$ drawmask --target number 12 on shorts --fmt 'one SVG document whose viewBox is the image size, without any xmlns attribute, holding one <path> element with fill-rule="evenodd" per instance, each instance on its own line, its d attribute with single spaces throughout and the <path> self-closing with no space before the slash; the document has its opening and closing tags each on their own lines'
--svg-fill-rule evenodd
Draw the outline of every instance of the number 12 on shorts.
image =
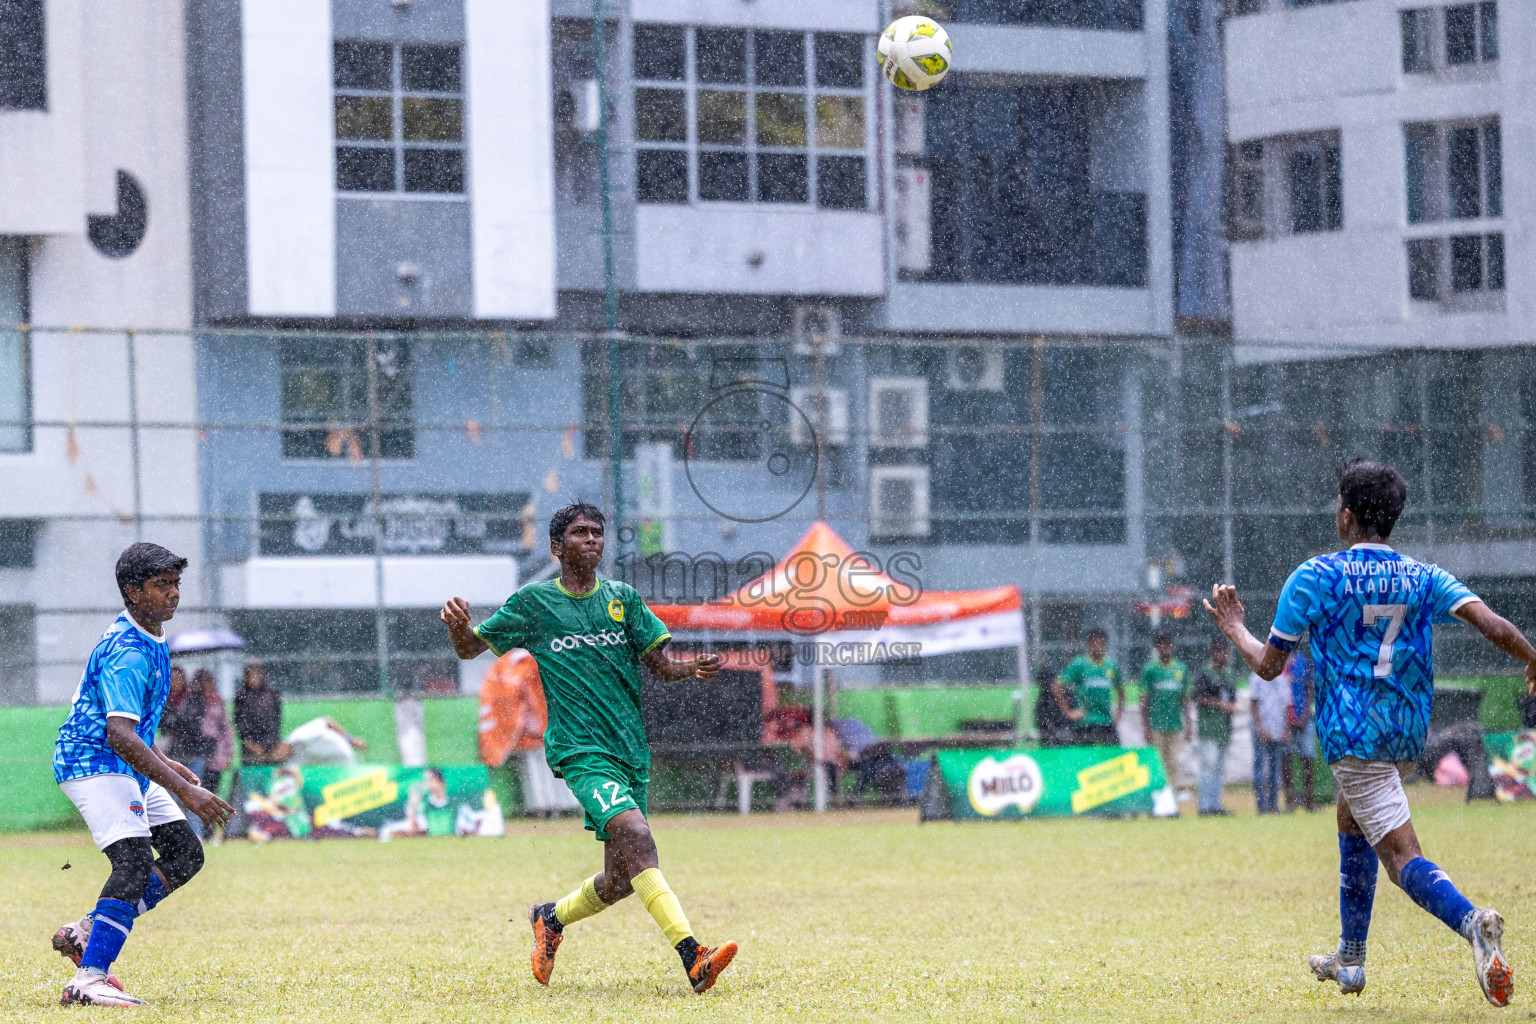
<svg viewBox="0 0 1536 1024">
<path fill-rule="evenodd" d="M 1370 626 L 1382 619 L 1386 619 L 1387 623 L 1381 643 L 1377 662 L 1374 669 L 1374 676 L 1379 679 L 1392 676 L 1394 645 L 1406 617 L 1406 604 L 1364 604 L 1362 608 L 1363 625 Z"/>
<path fill-rule="evenodd" d="M 620 793 L 620 783 L 610 781 L 604 783 L 599 787 L 595 787 L 592 795 L 604 812 L 611 810 L 626 798 Z M 601 790 L 608 789 L 608 799 L 603 797 Z"/>
</svg>

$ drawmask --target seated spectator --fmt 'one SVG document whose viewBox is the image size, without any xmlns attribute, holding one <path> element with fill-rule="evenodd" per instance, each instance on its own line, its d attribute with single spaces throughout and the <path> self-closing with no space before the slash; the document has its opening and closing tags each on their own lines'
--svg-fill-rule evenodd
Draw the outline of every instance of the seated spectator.
<svg viewBox="0 0 1536 1024">
<path fill-rule="evenodd" d="M 351 765 L 357 763 L 356 751 L 367 751 L 367 743 L 360 738 L 350 735 L 331 717 L 319 717 L 304 723 L 290 732 L 284 744 L 290 749 L 287 765 Z"/>
</svg>

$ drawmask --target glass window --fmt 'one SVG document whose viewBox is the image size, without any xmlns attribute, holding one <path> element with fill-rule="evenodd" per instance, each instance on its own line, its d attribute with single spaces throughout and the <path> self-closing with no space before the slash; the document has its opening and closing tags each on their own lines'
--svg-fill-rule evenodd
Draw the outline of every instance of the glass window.
<svg viewBox="0 0 1536 1024">
<path fill-rule="evenodd" d="M 680 26 L 642 24 L 635 26 L 633 40 L 634 54 L 633 65 L 635 78 L 641 80 L 666 81 L 683 81 L 686 76 L 686 29 Z"/>
<path fill-rule="evenodd" d="M 688 199 L 688 169 L 687 152 L 679 150 L 641 150 L 636 154 L 637 168 L 637 199 L 643 203 L 686 203 Z"/>
<path fill-rule="evenodd" d="M 1482 211 L 1481 193 L 1482 181 L 1479 131 L 1474 125 L 1452 128 L 1447 134 L 1447 181 L 1450 216 L 1454 218 L 1474 218 L 1480 216 Z"/>
<path fill-rule="evenodd" d="M 1445 44 L 1445 59 L 1448 67 L 1474 62 L 1477 58 L 1477 4 L 1462 4 L 1444 8 Z"/>
<path fill-rule="evenodd" d="M 0 5 L 0 110 L 47 110 L 47 74 L 46 19 L 43 0 L 4 0 Z"/>
<path fill-rule="evenodd" d="M 1452 291 L 1458 293 L 1481 290 L 1483 286 L 1483 237 L 1480 235 L 1452 236 L 1450 243 Z"/>
<path fill-rule="evenodd" d="M 1399 11 L 1402 42 L 1402 70 L 1406 73 L 1426 73 L 1434 70 L 1431 38 L 1434 9 L 1416 9 Z"/>
<path fill-rule="evenodd" d="M 755 80 L 758 85 L 803 86 L 806 80 L 805 37 L 799 33 L 760 31 L 754 34 L 755 52 Z"/>
<path fill-rule="evenodd" d="M 637 194 L 641 202 L 711 201 L 815 204 L 843 209 L 869 205 L 863 169 L 868 147 L 866 113 L 871 96 L 862 65 L 867 39 L 858 35 L 718 28 L 642 25 L 635 26 L 635 113 Z"/>
<path fill-rule="evenodd" d="M 460 49 L 455 46 L 338 41 L 333 49 L 337 190 L 344 192 L 431 194 L 462 194 L 464 190 L 464 117 Z"/>
<path fill-rule="evenodd" d="M 1292 153 L 1289 161 L 1292 231 L 1298 233 L 1322 231 L 1324 226 L 1322 176 L 1322 162 L 1317 150 L 1303 149 Z"/>
<path fill-rule="evenodd" d="M 368 350 L 366 342 L 332 339 L 321 341 L 286 341 L 281 348 L 281 403 L 284 426 L 282 446 L 284 458 L 365 458 L 370 455 Z M 380 413 L 379 445 L 381 458 L 411 458 L 414 454 L 414 432 L 410 424 L 413 410 L 410 349 L 405 341 L 375 343 L 377 400 Z"/>
<path fill-rule="evenodd" d="M 1486 215 L 1490 217 L 1502 217 L 1502 176 L 1501 131 L 1500 122 L 1496 120 L 1486 123 L 1483 127 L 1483 159 L 1485 175 L 1485 187 Z"/>
<path fill-rule="evenodd" d="M 697 81 L 711 83 L 746 84 L 746 31 L 741 29 L 699 29 L 696 38 Z"/>
<path fill-rule="evenodd" d="M 1505 287 L 1504 239 L 1502 233 L 1492 233 L 1486 236 L 1487 271 L 1486 276 L 1488 291 L 1502 291 Z"/>
<path fill-rule="evenodd" d="M 26 452 L 32 449 L 30 393 L 29 337 L 11 326 L 29 321 L 28 296 L 27 244 L 25 239 L 16 237 L 0 237 L 0 452 Z"/>
<path fill-rule="evenodd" d="M 818 33 L 815 37 L 816 85 L 828 87 L 855 88 L 862 86 L 864 78 L 864 42 L 861 37 L 852 35 Z"/>
<path fill-rule="evenodd" d="M 1439 253 L 1440 239 L 1417 239 L 1408 241 L 1407 248 L 1410 298 L 1421 301 L 1436 301 L 1440 298 L 1439 281 Z"/>
<path fill-rule="evenodd" d="M 1497 60 L 1499 56 L 1498 11 L 1496 0 L 1486 0 L 1479 5 L 1480 17 L 1480 37 L 1481 57 L 1483 61 Z"/>
</svg>

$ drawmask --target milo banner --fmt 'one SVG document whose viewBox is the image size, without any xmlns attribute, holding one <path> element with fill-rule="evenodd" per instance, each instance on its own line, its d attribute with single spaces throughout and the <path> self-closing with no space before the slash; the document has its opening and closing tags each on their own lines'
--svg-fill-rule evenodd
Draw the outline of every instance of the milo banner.
<svg viewBox="0 0 1536 1024">
<path fill-rule="evenodd" d="M 249 819 L 249 838 L 258 842 L 275 839 L 344 837 L 388 840 L 408 837 L 470 835 L 499 836 L 505 834 L 502 811 L 483 765 L 410 768 L 394 765 L 357 765 L 249 767 L 240 770 L 245 793 L 243 808 Z"/>
<path fill-rule="evenodd" d="M 1012 819 L 1043 816 L 1060 817 L 1103 814 L 1154 813 L 1154 794 L 1165 787 L 1165 774 L 1154 748 L 1067 747 L 1024 750 L 942 750 L 935 753 L 922 808 L 921 819 Z"/>
<path fill-rule="evenodd" d="M 1536 730 L 1488 734 L 1484 736 L 1484 745 L 1488 755 L 1489 773 L 1492 779 L 1496 798 L 1503 802 L 1513 802 L 1519 800 L 1536 799 Z"/>
</svg>

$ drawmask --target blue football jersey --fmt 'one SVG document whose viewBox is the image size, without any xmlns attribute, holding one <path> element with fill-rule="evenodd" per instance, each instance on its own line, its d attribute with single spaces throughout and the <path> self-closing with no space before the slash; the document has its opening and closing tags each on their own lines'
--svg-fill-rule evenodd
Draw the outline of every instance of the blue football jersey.
<svg viewBox="0 0 1536 1024">
<path fill-rule="evenodd" d="M 137 626 L 125 610 L 98 641 L 90 657 L 55 746 L 54 773 L 57 782 L 103 774 L 123 774 L 135 777 L 143 788 L 149 781 L 129 766 L 107 743 L 107 718 L 113 715 L 135 719 L 135 732 L 148 746 L 152 744 L 169 695 L 170 663 L 165 638 L 151 636 Z"/>
<path fill-rule="evenodd" d="M 1433 698 L 1432 624 L 1452 621 L 1454 611 L 1478 598 L 1452 575 L 1435 565 L 1418 562 L 1384 545 L 1361 543 L 1348 550 L 1308 559 L 1291 574 L 1282 591 L 1268 643 L 1285 652 L 1293 651 L 1302 633 L 1309 631 L 1315 669 L 1316 726 L 1326 760 L 1332 762 L 1348 755 L 1367 760 L 1405 761 L 1417 759 L 1425 743 Z"/>
</svg>

